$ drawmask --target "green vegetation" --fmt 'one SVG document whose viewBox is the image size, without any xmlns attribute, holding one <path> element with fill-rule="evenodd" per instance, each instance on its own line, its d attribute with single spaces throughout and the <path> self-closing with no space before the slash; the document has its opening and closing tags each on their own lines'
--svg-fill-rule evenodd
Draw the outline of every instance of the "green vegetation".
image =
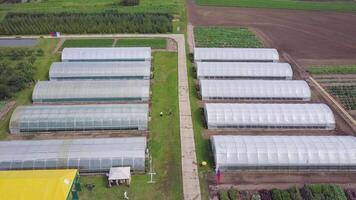
<svg viewBox="0 0 356 200">
<path fill-rule="evenodd" d="M 6 105 L 7 101 L 0 101 L 0 112 L 2 110 L 5 105 Z"/>
<path fill-rule="evenodd" d="M 194 30 L 195 43 L 197 47 L 236 47 L 247 48 L 245 47 L 255 48 L 262 47 L 262 44 L 253 33 L 246 28 L 221 27 L 195 27 Z"/>
<path fill-rule="evenodd" d="M 285 9 L 307 10 L 326 11 L 351 12 L 356 12 L 356 2 L 352 1 L 323 1 L 325 2 L 318 1 L 314 1 L 292 0 L 196 0 L 196 3 L 200 5 L 213 6 L 234 6 L 238 7 L 261 8 Z"/>
<path fill-rule="evenodd" d="M 182 192 L 181 167 L 180 149 L 179 122 L 178 91 L 178 82 L 177 53 L 173 52 L 155 52 L 153 61 L 154 69 L 154 82 L 152 86 L 151 112 L 149 148 L 153 158 L 153 166 L 156 173 L 154 180 L 158 182 L 154 184 L 148 184 L 149 175 L 134 175 L 130 187 L 120 186 L 115 186 L 111 188 L 106 188 L 107 184 L 105 177 L 81 177 L 82 184 L 94 184 L 95 188 L 90 192 L 84 186 L 79 199 L 119 199 L 123 197 L 124 191 L 127 191 L 130 199 L 183 199 Z M 164 116 L 160 117 L 160 112 L 164 112 Z"/>
<path fill-rule="evenodd" d="M 111 47 L 113 44 L 114 40 L 112 39 L 72 39 L 68 40 L 65 40 L 61 48 L 72 47 Z"/>
<path fill-rule="evenodd" d="M 272 198 L 274 200 L 292 200 L 290 195 L 288 191 L 284 190 L 277 189 L 273 189 L 271 190 Z"/>
<path fill-rule="evenodd" d="M 124 38 L 126 39 L 118 39 L 116 43 L 116 47 L 150 47 L 153 49 L 166 49 L 167 43 L 166 39 L 162 38 L 144 39 Z"/>
<path fill-rule="evenodd" d="M 219 190 L 218 192 L 218 196 L 219 200 L 230 200 L 227 192 L 223 190 Z"/>
<path fill-rule="evenodd" d="M 121 1 L 122 5 L 127 6 L 135 6 L 139 5 L 139 0 L 122 0 L 122 3 Z"/>
<path fill-rule="evenodd" d="M 34 80 L 48 80 L 48 74 L 49 68 L 52 62 L 59 60 L 59 56 L 51 53 L 59 41 L 56 39 L 40 39 L 37 45 L 31 49 L 35 50 L 40 49 L 43 51 L 43 56 L 38 57 L 33 65 L 35 67 L 34 72 Z M 16 101 L 16 105 L 23 105 L 31 103 L 31 99 L 33 84 L 29 85 L 29 86 L 13 95 L 12 99 Z M 0 139 L 6 138 L 8 133 L 8 126 L 9 120 L 11 116 L 12 111 L 7 113 L 5 117 L 0 121 Z"/>
<path fill-rule="evenodd" d="M 356 85 L 344 85 L 340 86 L 331 86 L 327 87 L 328 92 L 329 92 L 337 98 L 345 108 L 347 110 L 356 110 Z"/>
<path fill-rule="evenodd" d="M 39 14 L 31 13 L 11 13 L 7 14 L 4 20 L 0 24 L 0 34 L 5 35 L 48 34 L 51 32 L 56 31 L 69 34 L 90 33 L 163 33 L 172 32 L 172 15 L 168 14 L 131 13 L 105 12 L 101 13 L 37 13 Z"/>
<path fill-rule="evenodd" d="M 307 71 L 312 74 L 356 74 L 356 65 L 341 65 L 339 66 L 311 66 L 307 68 Z"/>
<path fill-rule="evenodd" d="M 306 200 L 314 200 L 323 199 L 342 200 L 347 200 L 346 196 L 343 189 L 339 186 L 335 185 L 327 185 L 319 184 L 316 184 L 312 185 L 306 185 L 301 189 L 302 191 L 303 198 Z"/>
<path fill-rule="evenodd" d="M 53 0 L 44 0 L 40 1 L 28 3 L 11 4 L 1 5 L 1 10 L 8 12 L 63 12 L 64 10 L 70 12 L 98 12 L 112 10 L 110 11 L 129 12 L 137 12 L 158 13 L 156 12 L 165 13 L 179 14 L 183 8 L 183 2 L 179 0 L 141 0 L 139 6 L 123 6 L 119 0 L 67 0 L 63 1 Z"/>
</svg>

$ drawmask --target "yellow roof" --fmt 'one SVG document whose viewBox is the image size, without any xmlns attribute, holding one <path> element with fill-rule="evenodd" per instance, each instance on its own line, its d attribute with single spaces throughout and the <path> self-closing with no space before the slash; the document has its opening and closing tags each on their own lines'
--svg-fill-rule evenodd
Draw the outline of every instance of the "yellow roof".
<svg viewBox="0 0 356 200">
<path fill-rule="evenodd" d="M 0 199 L 23 200 L 66 200 L 67 198 L 78 170 L 22 170 L 20 171 L 0 171 Z"/>
</svg>

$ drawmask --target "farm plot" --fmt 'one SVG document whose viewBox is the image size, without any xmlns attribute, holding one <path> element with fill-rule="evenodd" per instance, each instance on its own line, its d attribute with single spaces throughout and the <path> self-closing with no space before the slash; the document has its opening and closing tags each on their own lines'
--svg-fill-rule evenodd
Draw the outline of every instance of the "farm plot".
<svg viewBox="0 0 356 200">
<path fill-rule="evenodd" d="M 65 40 L 61 48 L 72 47 L 110 47 L 113 45 L 114 41 L 113 39 L 72 39 L 68 40 Z"/>
<path fill-rule="evenodd" d="M 332 96 L 339 101 L 346 110 L 356 119 L 356 66 L 352 66 L 310 66 L 307 70 Z"/>
<path fill-rule="evenodd" d="M 115 46 L 118 47 L 150 47 L 153 49 L 166 49 L 167 43 L 166 39 L 159 38 L 145 39 L 128 39 L 124 38 L 126 39 L 118 39 Z"/>
<path fill-rule="evenodd" d="M 262 44 L 254 34 L 253 32 L 246 28 L 221 27 L 194 27 L 194 33 L 195 43 L 197 47 L 226 47 L 255 48 L 262 47 Z"/>
</svg>

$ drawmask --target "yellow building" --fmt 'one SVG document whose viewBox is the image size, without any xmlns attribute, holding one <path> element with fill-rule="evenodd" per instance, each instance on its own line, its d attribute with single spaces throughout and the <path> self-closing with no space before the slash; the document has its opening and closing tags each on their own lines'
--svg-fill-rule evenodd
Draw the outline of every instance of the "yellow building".
<svg viewBox="0 0 356 200">
<path fill-rule="evenodd" d="M 3 200 L 71 200 L 77 200 L 78 198 L 77 191 L 80 191 L 80 184 L 79 179 L 78 170 L 67 169 L 69 170 L 30 170 L 8 171 L 0 171 L 0 199 Z"/>
</svg>

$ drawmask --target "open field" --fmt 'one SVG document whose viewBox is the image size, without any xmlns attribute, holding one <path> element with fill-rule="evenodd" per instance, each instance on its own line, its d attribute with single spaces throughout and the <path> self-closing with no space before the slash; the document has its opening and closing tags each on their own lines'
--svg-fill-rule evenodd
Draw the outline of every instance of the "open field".
<svg viewBox="0 0 356 200">
<path fill-rule="evenodd" d="M 118 47 L 150 47 L 153 49 L 166 49 L 167 44 L 167 40 L 163 38 L 142 39 L 128 39 L 124 38 L 126 39 L 118 39 L 115 46 Z"/>
<path fill-rule="evenodd" d="M 83 186 L 83 191 L 79 194 L 81 199 L 119 199 L 123 197 L 124 191 L 127 191 L 130 199 L 182 199 L 181 161 L 180 157 L 179 126 L 178 92 L 177 71 L 177 53 L 171 52 L 154 52 L 154 81 L 152 88 L 151 114 L 149 144 L 150 151 L 153 157 L 153 163 L 154 171 L 158 174 L 153 177 L 157 183 L 148 185 L 149 175 L 134 175 L 130 187 L 122 186 L 119 187 L 115 186 L 109 189 L 106 188 L 107 180 L 103 177 L 82 177 L 82 185 L 90 183 L 95 185 L 94 190 L 90 192 Z M 161 111 L 165 113 L 162 118 L 159 114 Z"/>
<path fill-rule="evenodd" d="M 356 65 L 351 65 L 349 66 L 311 66 L 307 68 L 307 71 L 310 73 L 315 75 L 316 74 L 356 74 Z"/>
<path fill-rule="evenodd" d="M 292 0 L 195 0 L 199 5 L 210 6 L 231 6 L 240 7 L 261 8 L 284 9 L 302 10 L 323 11 L 351 12 L 356 12 L 356 3 L 352 1 L 348 0 L 342 1 L 314 1 Z"/>
<path fill-rule="evenodd" d="M 246 28 L 226 27 L 194 27 L 194 35 L 195 43 L 196 47 L 225 47 L 247 48 L 245 47 L 256 48 L 264 46 L 251 31 Z"/>
<path fill-rule="evenodd" d="M 271 47 L 276 48 L 281 52 L 288 54 L 302 65 L 329 64 L 333 61 L 339 64 L 352 64 L 356 63 L 356 26 L 351 26 L 356 23 L 356 13 L 332 13 L 304 11 L 284 10 L 255 9 L 245 8 L 223 7 L 215 7 L 199 6 L 194 4 L 194 0 L 188 0 L 187 3 L 190 23 L 195 26 L 241 26 L 246 27 L 255 32 L 262 41 L 266 47 Z"/>
<path fill-rule="evenodd" d="M 112 39 L 74 39 L 76 40 L 72 39 L 74 40 L 65 40 L 65 41 L 62 46 L 62 49 L 68 47 L 111 47 L 113 44 L 114 40 Z"/>
</svg>

